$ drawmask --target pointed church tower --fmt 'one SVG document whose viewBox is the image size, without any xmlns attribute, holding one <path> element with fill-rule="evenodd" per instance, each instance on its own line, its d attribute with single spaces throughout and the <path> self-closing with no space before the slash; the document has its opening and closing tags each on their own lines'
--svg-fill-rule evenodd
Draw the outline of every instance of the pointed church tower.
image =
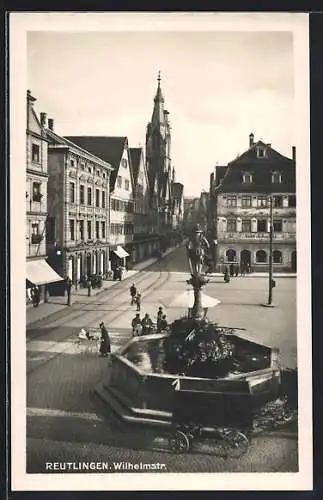
<svg viewBox="0 0 323 500">
<path fill-rule="evenodd" d="M 147 169 L 151 190 L 157 181 L 158 203 L 158 207 L 165 207 L 169 200 L 167 194 L 170 190 L 168 185 L 171 181 L 171 177 L 169 174 L 169 170 L 171 163 L 171 129 L 169 121 L 169 112 L 164 109 L 165 102 L 161 87 L 161 77 L 159 70 L 157 81 L 157 90 L 154 100 L 154 104 L 151 121 L 147 126 L 146 139 L 146 155 Z"/>
</svg>

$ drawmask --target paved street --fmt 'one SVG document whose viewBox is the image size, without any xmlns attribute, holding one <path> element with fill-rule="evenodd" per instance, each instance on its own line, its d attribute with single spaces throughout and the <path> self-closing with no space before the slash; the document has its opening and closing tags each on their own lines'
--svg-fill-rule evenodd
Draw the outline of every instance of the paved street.
<svg viewBox="0 0 323 500">
<path fill-rule="evenodd" d="M 130 280 L 120 282 L 96 296 L 90 297 L 79 297 L 72 307 L 60 309 L 48 317 L 27 326 L 27 472 L 42 472 L 47 461 L 126 461 L 152 463 L 156 462 L 165 463 L 167 472 L 214 472 L 237 471 L 254 472 L 297 471 L 297 441 L 294 427 L 281 430 L 254 439 L 247 454 L 240 460 L 226 459 L 210 453 L 215 450 L 205 441 L 192 454 L 185 456 L 172 455 L 167 451 L 165 436 L 157 435 L 155 431 L 131 428 L 117 424 L 93 394 L 92 390 L 107 370 L 107 359 L 98 357 L 96 353 L 86 353 L 79 350 L 74 342 L 81 327 L 98 326 L 100 321 L 105 321 L 111 336 L 113 350 L 124 344 L 130 336 L 130 323 L 135 313 L 134 307 L 130 307 L 129 294 Z M 277 278 L 274 293 L 275 308 L 264 308 L 261 304 L 267 301 L 267 278 L 249 276 L 234 278 L 226 285 L 221 277 L 212 277 L 204 292 L 221 300 L 220 305 L 209 311 L 209 317 L 220 324 L 245 328 L 247 335 L 262 342 L 280 347 L 281 361 L 283 365 L 292 368 L 296 366 L 296 280 L 292 278 Z M 168 307 L 172 300 L 187 288 L 188 270 L 184 248 L 179 248 L 148 269 L 140 272 L 133 278 L 142 294 L 142 313 L 147 312 L 155 318 L 159 304 L 165 308 L 170 322 L 183 313 L 184 309 Z"/>
</svg>

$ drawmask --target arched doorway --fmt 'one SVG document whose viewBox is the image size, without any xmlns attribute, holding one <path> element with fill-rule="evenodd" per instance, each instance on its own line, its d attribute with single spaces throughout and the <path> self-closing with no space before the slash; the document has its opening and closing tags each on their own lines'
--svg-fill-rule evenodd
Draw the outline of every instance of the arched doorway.
<svg viewBox="0 0 323 500">
<path fill-rule="evenodd" d="M 230 262 L 234 262 L 236 259 L 236 251 L 233 249 L 228 249 L 226 252 L 227 261 Z"/>
<path fill-rule="evenodd" d="M 295 251 L 293 251 L 291 255 L 291 267 L 292 271 L 296 271 L 297 269 L 297 252 Z"/>
<path fill-rule="evenodd" d="M 240 267 L 244 269 L 251 266 L 251 252 L 248 250 L 245 249 L 240 252 Z"/>
<path fill-rule="evenodd" d="M 258 250 L 256 253 L 256 262 L 259 263 L 266 263 L 267 261 L 267 255 L 265 251 L 263 250 Z"/>
<path fill-rule="evenodd" d="M 86 270 L 87 276 L 90 276 L 92 273 L 92 257 L 90 253 L 87 254 L 86 263 Z"/>
</svg>

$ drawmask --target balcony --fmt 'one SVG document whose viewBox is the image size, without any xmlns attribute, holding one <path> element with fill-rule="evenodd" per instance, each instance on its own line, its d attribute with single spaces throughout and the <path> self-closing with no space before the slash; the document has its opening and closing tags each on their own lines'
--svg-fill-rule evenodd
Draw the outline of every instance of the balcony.
<svg viewBox="0 0 323 500">
<path fill-rule="evenodd" d="M 232 233 L 218 233 L 218 240 L 230 240 L 231 242 L 238 241 L 248 241 L 269 242 L 269 233 L 267 232 L 262 233 L 258 232 L 251 233 L 237 232 Z M 296 233 L 278 232 L 273 234 L 273 241 L 277 241 L 296 242 Z"/>
</svg>

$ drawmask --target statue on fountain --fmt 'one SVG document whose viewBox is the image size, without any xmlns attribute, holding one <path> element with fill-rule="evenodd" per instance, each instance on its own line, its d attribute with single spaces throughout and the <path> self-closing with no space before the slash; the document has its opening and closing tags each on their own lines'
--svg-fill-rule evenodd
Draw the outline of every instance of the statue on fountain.
<svg viewBox="0 0 323 500">
<path fill-rule="evenodd" d="M 200 228 L 199 224 L 197 224 L 194 232 L 190 238 L 188 242 L 187 247 L 188 258 L 190 269 L 192 276 L 199 276 L 202 274 L 205 256 L 206 249 L 209 249 L 209 244 L 203 233 L 202 229 Z"/>
</svg>

